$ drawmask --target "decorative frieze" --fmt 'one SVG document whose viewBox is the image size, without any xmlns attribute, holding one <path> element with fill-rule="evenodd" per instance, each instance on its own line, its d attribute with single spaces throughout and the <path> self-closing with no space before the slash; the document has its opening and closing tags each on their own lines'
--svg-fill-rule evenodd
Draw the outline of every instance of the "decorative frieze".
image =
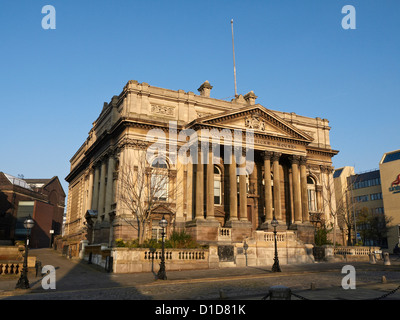
<svg viewBox="0 0 400 320">
<path fill-rule="evenodd" d="M 151 113 L 159 114 L 169 116 L 173 116 L 174 114 L 174 109 L 176 108 L 169 106 L 155 105 L 151 105 Z"/>
<path fill-rule="evenodd" d="M 211 115 L 211 113 L 203 112 L 196 112 L 199 119 L 200 118 L 205 117 Z"/>
<path fill-rule="evenodd" d="M 125 138 L 119 143 L 117 147 L 118 149 L 122 149 L 126 147 L 137 149 L 145 150 L 148 148 L 149 144 L 146 142 L 145 142 L 142 140 L 133 139 L 129 138 Z"/>
</svg>

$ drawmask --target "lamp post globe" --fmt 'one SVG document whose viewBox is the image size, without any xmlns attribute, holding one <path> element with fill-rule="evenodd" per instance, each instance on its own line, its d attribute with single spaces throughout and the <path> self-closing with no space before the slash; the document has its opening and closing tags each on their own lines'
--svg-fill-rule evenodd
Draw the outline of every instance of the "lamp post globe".
<svg viewBox="0 0 400 320">
<path fill-rule="evenodd" d="M 23 225 L 24 223 L 24 228 L 28 230 L 33 228 L 35 224 L 35 222 L 30 216 L 24 221 Z"/>
<path fill-rule="evenodd" d="M 34 227 L 35 223 L 35 222 L 29 215 L 28 218 L 24 221 L 23 225 L 27 232 L 26 231 L 25 250 L 23 268 L 19 279 L 16 285 L 16 289 L 28 289 L 30 288 L 28 279 L 27 275 L 28 269 L 27 263 L 28 257 L 28 250 L 29 238 L 30 230 Z"/>
<path fill-rule="evenodd" d="M 169 222 L 165 219 L 164 214 L 163 216 L 159 223 L 159 226 L 164 229 L 167 227 L 168 223 Z"/>
<path fill-rule="evenodd" d="M 160 220 L 159 225 L 162 229 L 162 253 L 160 267 L 159 271 L 157 275 L 157 278 L 163 280 L 167 280 L 166 272 L 165 267 L 165 250 L 164 246 L 165 240 L 165 229 L 168 225 L 168 222 L 163 215 L 162 219 Z"/>
</svg>

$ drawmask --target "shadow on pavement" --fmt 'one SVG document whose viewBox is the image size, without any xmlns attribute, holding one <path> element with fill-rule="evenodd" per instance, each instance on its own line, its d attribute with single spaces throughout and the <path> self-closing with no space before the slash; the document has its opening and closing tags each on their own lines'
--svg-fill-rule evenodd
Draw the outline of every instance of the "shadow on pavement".
<svg viewBox="0 0 400 320">
<path fill-rule="evenodd" d="M 86 261 L 77 259 L 68 259 L 52 249 L 32 249 L 29 251 L 32 256 L 36 256 L 42 267 L 48 266 L 54 270 L 55 277 L 53 282 L 50 273 L 36 275 L 36 269 L 30 268 L 28 274 L 30 289 L 25 290 L 17 289 L 10 291 L 14 279 L 7 280 L 8 290 L 2 290 L 4 295 L 0 295 L 0 300 L 87 300 L 108 299 L 127 300 L 131 299 L 138 300 L 148 300 L 152 297 L 143 294 L 135 288 L 134 281 L 127 285 L 113 279 L 113 274 L 108 272 L 103 268 L 96 265 L 90 264 Z M 147 274 L 142 277 L 142 281 L 154 281 L 154 274 Z M 53 289 L 49 282 L 55 283 L 55 289 Z M 2 281 L 0 281 L 0 289 L 2 289 Z M 15 277 L 15 284 L 19 278 Z M 122 294 L 121 287 L 125 288 Z"/>
</svg>

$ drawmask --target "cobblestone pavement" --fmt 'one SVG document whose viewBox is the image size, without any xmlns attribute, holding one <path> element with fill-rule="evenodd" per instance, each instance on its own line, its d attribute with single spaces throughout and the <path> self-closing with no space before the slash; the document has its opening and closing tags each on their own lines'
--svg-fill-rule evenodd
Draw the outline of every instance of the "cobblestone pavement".
<svg viewBox="0 0 400 320">
<path fill-rule="evenodd" d="M 56 289 L 43 289 L 41 283 L 42 277 L 35 277 L 35 270 L 29 271 L 30 290 L 14 290 L 18 278 L 14 276 L 0 276 L 0 300 L 7 300 L 220 300 L 260 300 L 267 295 L 269 287 L 277 285 L 282 285 L 290 288 L 293 294 L 292 300 L 306 299 L 313 300 L 360 300 L 380 298 L 387 300 L 400 300 L 400 259 L 393 258 L 390 266 L 386 266 L 380 261 L 373 265 L 366 262 L 317 263 L 304 265 L 281 265 L 282 273 L 272 273 L 269 267 L 226 268 L 222 269 L 179 271 L 167 271 L 168 280 L 155 280 L 154 273 L 122 274 L 113 274 L 107 273 L 101 268 L 76 259 L 69 259 L 50 249 L 39 249 L 29 251 L 45 265 L 53 265 L 56 270 Z M 342 279 L 347 274 L 341 273 L 343 265 L 351 265 L 355 267 L 356 273 L 356 289 L 343 289 L 341 285 Z"/>
</svg>

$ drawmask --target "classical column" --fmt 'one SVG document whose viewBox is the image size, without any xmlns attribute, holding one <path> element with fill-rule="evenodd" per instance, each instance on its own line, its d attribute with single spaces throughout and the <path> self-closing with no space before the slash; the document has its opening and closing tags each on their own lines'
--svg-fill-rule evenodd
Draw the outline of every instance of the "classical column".
<svg viewBox="0 0 400 320">
<path fill-rule="evenodd" d="M 274 208 L 275 218 L 278 220 L 282 220 L 281 209 L 281 204 L 280 183 L 280 171 L 279 160 L 282 154 L 274 151 L 272 159 L 273 163 L 273 176 L 274 198 Z"/>
<path fill-rule="evenodd" d="M 300 156 L 300 175 L 301 193 L 302 213 L 302 221 L 305 222 L 309 221 L 308 200 L 307 187 L 307 183 L 306 162 L 306 157 L 302 156 L 301 158 Z"/>
<path fill-rule="evenodd" d="M 246 159 L 244 149 L 242 154 L 241 159 L 239 175 L 239 189 L 240 209 L 240 220 L 243 221 L 248 221 L 247 214 L 247 200 L 246 179 Z"/>
<path fill-rule="evenodd" d="M 98 204 L 98 211 L 100 215 L 104 213 L 105 195 L 105 187 L 106 167 L 106 162 L 103 160 L 101 164 L 100 179 L 99 193 Z"/>
<path fill-rule="evenodd" d="M 302 222 L 302 207 L 301 198 L 300 177 L 299 171 L 298 164 L 299 166 L 300 157 L 296 155 L 295 155 L 290 158 L 292 165 L 292 174 L 293 186 L 294 208 L 294 223 L 297 224 Z"/>
<path fill-rule="evenodd" d="M 263 155 L 264 157 L 264 189 L 265 189 L 264 193 L 265 199 L 264 198 L 265 204 L 265 211 L 266 221 L 268 222 L 272 221 L 273 217 L 273 210 L 272 193 L 271 172 L 271 162 L 272 152 L 266 151 L 265 151 Z"/>
<path fill-rule="evenodd" d="M 197 168 L 196 173 L 196 202 L 195 219 L 204 219 L 204 173 L 203 162 L 201 146 L 199 144 L 198 151 L 198 157 L 196 167 Z"/>
<path fill-rule="evenodd" d="M 207 169 L 206 186 L 206 197 L 207 195 L 206 204 L 206 218 L 211 220 L 215 219 L 214 210 L 214 171 L 213 150 L 212 145 L 209 146 L 208 157 Z"/>
<path fill-rule="evenodd" d="M 188 217 L 192 218 L 195 214 L 195 207 L 194 189 L 195 191 L 194 178 L 195 165 L 193 162 L 193 158 L 190 154 L 189 159 L 187 166 L 186 188 L 187 189 L 183 191 L 186 192 L 187 206 L 187 211 Z"/>
<path fill-rule="evenodd" d="M 236 165 L 236 161 L 234 151 L 232 147 L 231 162 L 229 165 L 229 175 L 230 197 L 230 219 L 231 221 L 236 220 L 238 220 L 237 211 L 237 186 Z"/>
<path fill-rule="evenodd" d="M 182 227 L 178 226 L 185 222 L 184 221 L 184 192 L 186 192 L 187 186 L 187 182 L 185 179 L 185 171 L 184 164 L 177 160 L 176 165 L 177 170 L 176 173 L 176 184 L 175 182 L 176 188 L 176 210 L 175 217 L 176 217 L 175 221 L 177 229 L 181 228 Z M 188 198 L 186 202 L 187 208 L 189 208 Z"/>
<path fill-rule="evenodd" d="M 94 174 L 92 169 L 89 170 L 88 185 L 88 192 L 87 199 L 86 210 L 88 210 L 92 209 L 92 205 L 93 189 L 93 182 L 94 178 L 93 176 Z"/>
<path fill-rule="evenodd" d="M 111 207 L 113 200 L 113 181 L 114 163 L 114 159 L 112 155 L 111 155 L 108 160 L 107 181 L 105 199 L 105 210 L 106 218 L 108 218 L 108 215 L 111 211 Z"/>
<path fill-rule="evenodd" d="M 98 210 L 98 206 L 99 190 L 99 182 L 100 168 L 96 163 L 94 170 L 94 181 L 92 199 L 92 206 L 91 206 L 93 210 Z"/>
</svg>

